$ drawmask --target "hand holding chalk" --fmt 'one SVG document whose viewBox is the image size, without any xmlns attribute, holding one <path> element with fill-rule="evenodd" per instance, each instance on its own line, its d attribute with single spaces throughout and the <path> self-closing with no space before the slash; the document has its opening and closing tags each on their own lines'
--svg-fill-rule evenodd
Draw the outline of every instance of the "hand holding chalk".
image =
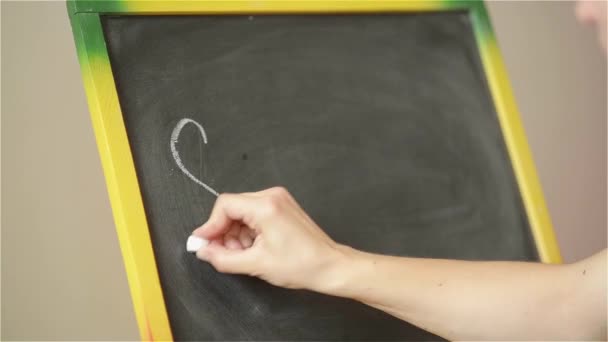
<svg viewBox="0 0 608 342">
<path fill-rule="evenodd" d="M 259 192 L 243 194 L 223 194 L 218 197 L 209 219 L 204 225 L 194 231 L 187 244 L 188 251 L 195 251 L 199 259 L 209 262 L 220 272 L 253 275 L 278 286 L 290 288 L 302 288 L 320 292 L 335 281 L 335 270 L 341 268 L 340 262 L 346 259 L 344 255 L 346 249 L 337 244 L 314 223 L 284 188 L 274 188 Z"/>
<path fill-rule="evenodd" d="M 195 253 L 200 249 L 208 245 L 208 240 L 195 236 L 191 235 L 187 240 L 186 248 L 187 252 L 191 252 Z"/>
</svg>

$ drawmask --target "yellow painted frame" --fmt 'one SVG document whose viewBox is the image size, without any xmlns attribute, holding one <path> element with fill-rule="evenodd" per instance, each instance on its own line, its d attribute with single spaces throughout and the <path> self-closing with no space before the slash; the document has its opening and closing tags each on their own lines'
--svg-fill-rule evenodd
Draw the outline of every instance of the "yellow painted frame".
<svg viewBox="0 0 608 342">
<path fill-rule="evenodd" d="M 98 147 L 103 167 L 140 333 L 143 340 L 172 340 L 172 334 L 164 302 L 140 190 L 101 26 L 100 14 L 207 14 L 334 13 L 375 13 L 465 10 L 470 13 L 482 63 L 494 102 L 505 141 L 522 197 L 535 243 L 541 261 L 547 263 L 561 263 L 561 258 L 532 158 L 511 89 L 504 64 L 495 39 L 484 4 L 476 0 L 467 1 L 449 0 L 383 1 L 365 0 L 323 1 L 314 0 L 290 1 L 273 0 L 251 1 L 211 0 L 201 1 L 115 0 L 99 1 L 74 0 L 67 3 Z"/>
</svg>

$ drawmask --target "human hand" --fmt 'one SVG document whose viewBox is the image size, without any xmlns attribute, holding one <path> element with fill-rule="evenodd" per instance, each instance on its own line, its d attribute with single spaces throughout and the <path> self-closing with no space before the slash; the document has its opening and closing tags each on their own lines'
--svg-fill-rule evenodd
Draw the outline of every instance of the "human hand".
<svg viewBox="0 0 608 342">
<path fill-rule="evenodd" d="M 322 291 L 323 287 L 329 285 L 332 269 L 341 258 L 341 247 L 336 243 L 309 217 L 284 188 L 272 188 L 261 192 L 237 194 L 223 194 L 218 197 L 208 221 L 193 232 L 193 235 L 208 240 L 209 244 L 198 249 L 196 254 L 199 259 L 209 262 L 216 270 L 225 273 L 245 274 L 258 277 L 276 286 Z"/>
</svg>

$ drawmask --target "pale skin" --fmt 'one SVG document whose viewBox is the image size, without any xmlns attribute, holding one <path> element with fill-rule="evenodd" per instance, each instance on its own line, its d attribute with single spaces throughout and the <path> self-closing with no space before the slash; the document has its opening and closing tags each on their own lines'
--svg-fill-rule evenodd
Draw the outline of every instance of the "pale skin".
<svg viewBox="0 0 608 342">
<path fill-rule="evenodd" d="M 356 300 L 386 312 L 450 340 L 607 340 L 607 250 L 576 263 L 560 265 L 520 262 L 483 262 L 395 257 L 362 252 L 333 241 L 304 211 L 286 189 L 278 187 L 258 192 L 220 195 L 207 222 L 192 234 L 210 240 L 210 244 L 197 252 L 197 257 L 210 263 L 220 272 L 242 274 L 258 277 L 274 285 L 294 289 L 303 289 Z M 582 21 L 596 23 L 606 47 L 606 1 L 580 1 L 576 13 Z"/>
<path fill-rule="evenodd" d="M 578 263 L 567 265 L 551 265 L 517 262 L 480 262 L 394 257 L 361 252 L 335 242 L 304 212 L 289 193 L 284 188 L 274 188 L 254 193 L 220 195 L 208 221 L 193 233 L 212 242 L 197 252 L 199 258 L 210 263 L 220 272 L 252 275 L 278 286 L 295 289 L 305 289 L 331 295 L 355 299 L 449 339 L 456 340 L 500 339 L 591 340 L 606 339 L 606 251 Z"/>
</svg>

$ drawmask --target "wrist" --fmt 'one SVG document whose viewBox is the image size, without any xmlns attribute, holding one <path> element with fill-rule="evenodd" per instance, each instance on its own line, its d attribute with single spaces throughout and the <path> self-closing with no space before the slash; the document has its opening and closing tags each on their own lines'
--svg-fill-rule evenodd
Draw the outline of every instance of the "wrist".
<svg viewBox="0 0 608 342">
<path fill-rule="evenodd" d="M 336 244 L 329 256 L 327 262 L 321 275 L 318 280 L 310 290 L 325 294 L 342 297 L 348 297 L 349 288 L 360 269 L 362 264 L 362 252 L 345 245 Z"/>
</svg>

